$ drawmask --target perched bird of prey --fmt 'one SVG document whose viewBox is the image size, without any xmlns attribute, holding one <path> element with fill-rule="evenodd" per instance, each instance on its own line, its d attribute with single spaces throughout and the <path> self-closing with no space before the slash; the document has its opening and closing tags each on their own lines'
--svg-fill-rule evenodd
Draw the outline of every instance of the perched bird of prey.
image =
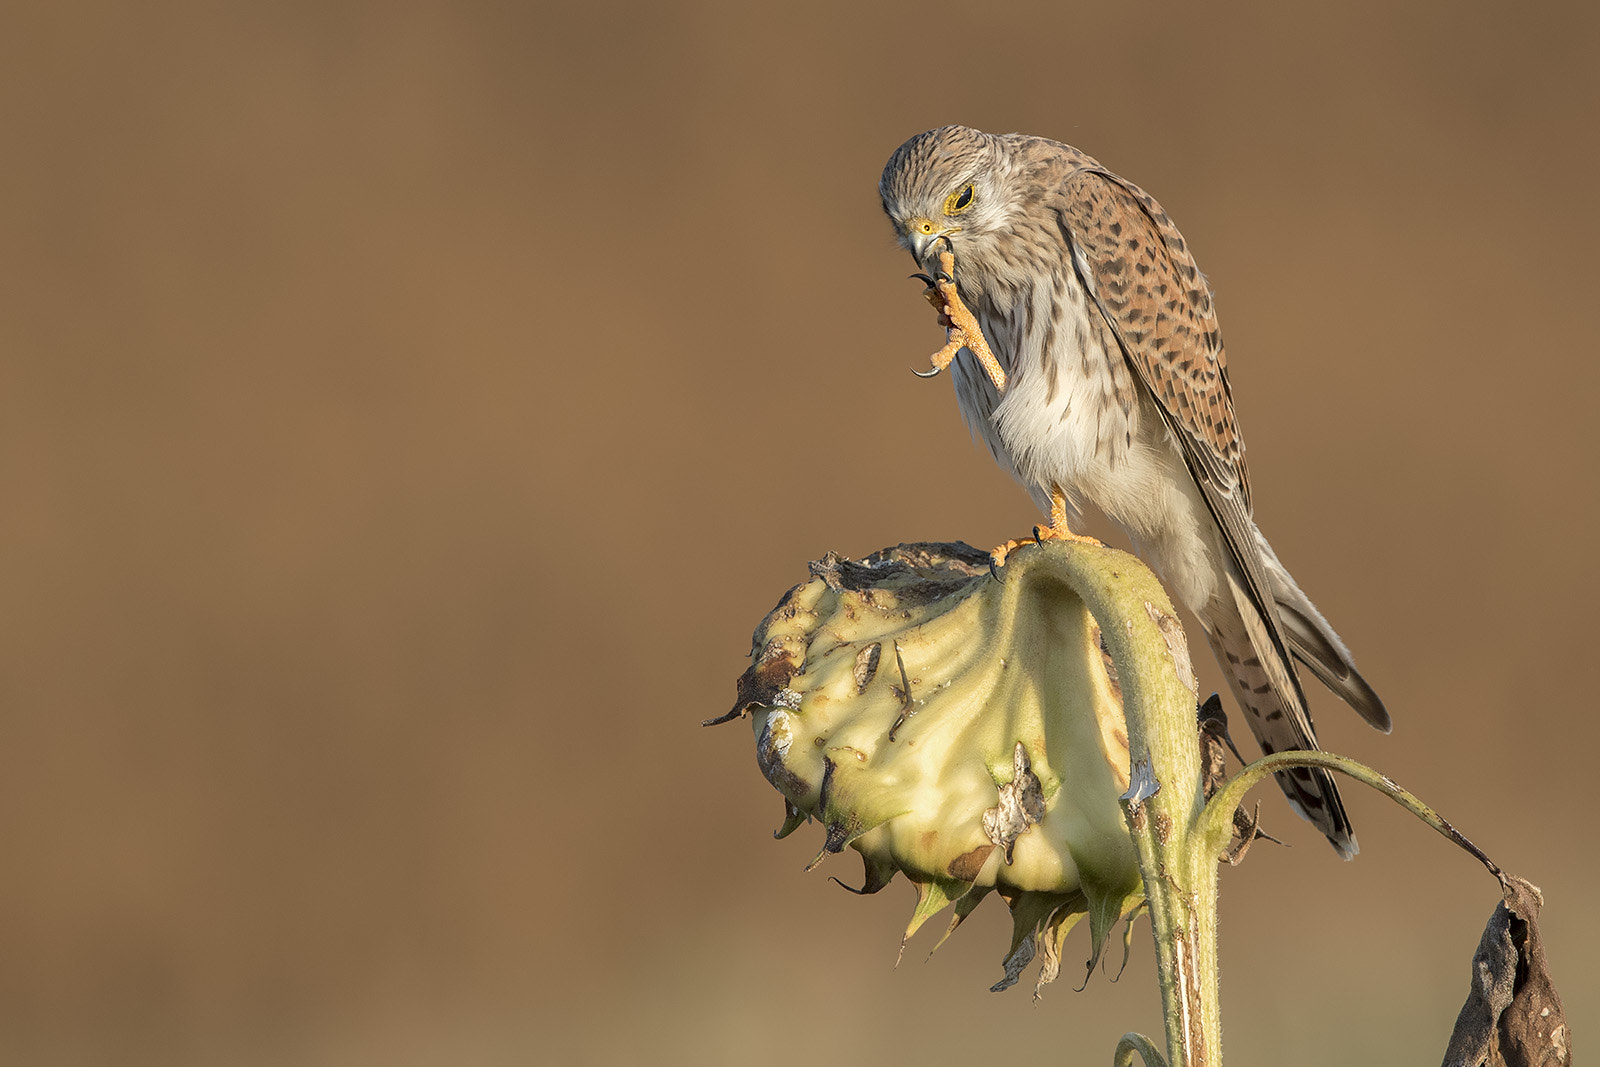
<svg viewBox="0 0 1600 1067">
<path fill-rule="evenodd" d="M 1264 751 L 1318 747 L 1295 661 L 1305 666 L 1373 726 L 1387 733 L 1392 722 L 1380 699 L 1355 668 L 1347 647 L 1286 570 L 1253 522 L 1250 489 L 1211 291 L 1177 228 L 1153 197 L 1075 148 L 1049 139 L 948 126 L 914 136 L 895 151 L 880 178 L 881 200 L 900 240 L 922 269 L 951 340 L 934 365 L 949 363 L 959 406 L 971 430 L 1053 519 L 1040 536 L 1070 538 L 1086 501 L 1123 528 L 1141 554 L 1197 617 Z M 1292 804 L 1347 858 L 1358 850 L 1339 792 L 1321 769 L 1298 769 L 1277 776 Z"/>
</svg>

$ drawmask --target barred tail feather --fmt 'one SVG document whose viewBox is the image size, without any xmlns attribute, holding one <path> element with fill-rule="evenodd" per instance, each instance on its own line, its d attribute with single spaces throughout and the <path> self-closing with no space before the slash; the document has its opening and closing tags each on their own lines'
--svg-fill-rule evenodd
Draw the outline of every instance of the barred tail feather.
<svg viewBox="0 0 1600 1067">
<path fill-rule="evenodd" d="M 1272 624 L 1264 619 L 1240 581 L 1230 573 L 1227 579 L 1234 611 L 1228 611 L 1227 596 L 1214 603 L 1204 620 L 1209 642 L 1254 735 L 1265 753 L 1294 749 L 1316 750 L 1319 746 L 1293 666 L 1278 650 L 1282 645 L 1273 639 Z M 1298 768 L 1274 776 L 1297 812 L 1320 829 L 1343 858 L 1352 858 L 1359 849 L 1337 787 L 1328 771 L 1310 768 Z"/>
</svg>

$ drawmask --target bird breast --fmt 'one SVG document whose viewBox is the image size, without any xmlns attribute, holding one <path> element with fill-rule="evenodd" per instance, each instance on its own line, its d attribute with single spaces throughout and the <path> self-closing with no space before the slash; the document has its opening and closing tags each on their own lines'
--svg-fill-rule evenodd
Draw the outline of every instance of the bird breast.
<svg viewBox="0 0 1600 1067">
<path fill-rule="evenodd" d="M 1157 570 L 1180 586 L 1179 597 L 1190 603 L 1210 600 L 1216 548 L 1206 534 L 1212 525 L 1177 444 L 1152 401 L 1138 383 L 1111 331 L 1074 277 L 1064 271 L 1046 275 L 1050 283 L 980 298 L 974 312 L 1009 378 L 1005 396 L 999 396 L 970 355 L 964 352 L 955 365 L 956 393 L 964 418 L 999 461 L 1047 513 L 1052 489 L 1060 487 L 1075 513 L 1090 503 L 1122 528 L 1148 554 Z"/>
<path fill-rule="evenodd" d="M 1007 366 L 1009 382 L 1005 395 L 993 405 L 991 423 L 1016 475 L 1030 492 L 1047 503 L 1052 485 L 1101 507 L 1101 483 L 1116 477 L 1128 464 L 1141 429 L 1141 412 L 1135 400 L 1132 377 L 1116 343 L 1075 277 L 1060 269 L 1043 273 L 1040 282 L 980 299 L 979 320 L 993 348 Z"/>
</svg>

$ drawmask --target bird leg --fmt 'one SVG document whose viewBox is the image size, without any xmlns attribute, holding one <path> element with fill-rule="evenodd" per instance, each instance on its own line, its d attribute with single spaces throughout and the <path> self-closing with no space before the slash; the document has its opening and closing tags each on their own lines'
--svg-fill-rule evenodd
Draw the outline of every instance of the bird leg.
<svg viewBox="0 0 1600 1067">
<path fill-rule="evenodd" d="M 1039 544 L 1046 540 L 1060 540 L 1104 547 L 1103 543 L 1091 537 L 1074 533 L 1068 528 L 1066 503 L 1064 493 L 1058 488 L 1052 488 L 1051 501 L 1051 522 L 1049 526 L 1035 526 L 1032 539 L 1011 540 L 995 548 L 991 553 L 994 569 L 1003 566 L 1009 554 L 1019 548 L 1032 544 Z"/>
<path fill-rule="evenodd" d="M 997 392 L 1003 394 L 1006 387 L 1006 375 L 983 335 L 975 316 L 962 300 L 953 279 L 954 254 L 947 248 L 939 255 L 939 269 L 935 276 L 913 275 L 929 282 L 924 295 L 940 315 L 940 323 L 947 330 L 947 344 L 930 358 L 934 370 L 920 376 L 931 377 L 947 368 L 961 348 L 967 347 L 979 361 Z"/>
</svg>

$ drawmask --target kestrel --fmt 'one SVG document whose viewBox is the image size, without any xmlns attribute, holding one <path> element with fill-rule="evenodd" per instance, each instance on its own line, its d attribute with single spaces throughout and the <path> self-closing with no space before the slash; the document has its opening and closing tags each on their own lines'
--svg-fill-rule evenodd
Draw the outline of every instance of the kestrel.
<svg viewBox="0 0 1600 1067">
<path fill-rule="evenodd" d="M 1392 722 L 1379 697 L 1357 671 L 1346 646 L 1290 575 L 1253 522 L 1250 490 L 1211 291 L 1175 225 L 1152 197 L 1074 147 L 1046 139 L 948 126 L 915 136 L 894 152 L 881 177 L 880 196 L 897 235 L 922 269 L 951 341 L 934 363 L 949 362 L 959 407 L 970 429 L 1052 518 L 1040 536 L 1069 537 L 1088 502 L 1125 530 L 1139 552 L 1198 618 L 1253 732 L 1265 751 L 1318 748 L 1296 660 L 1374 726 L 1387 733 Z M 1298 769 L 1277 776 L 1291 803 L 1348 859 L 1358 846 L 1334 781 L 1324 770 Z"/>
</svg>

